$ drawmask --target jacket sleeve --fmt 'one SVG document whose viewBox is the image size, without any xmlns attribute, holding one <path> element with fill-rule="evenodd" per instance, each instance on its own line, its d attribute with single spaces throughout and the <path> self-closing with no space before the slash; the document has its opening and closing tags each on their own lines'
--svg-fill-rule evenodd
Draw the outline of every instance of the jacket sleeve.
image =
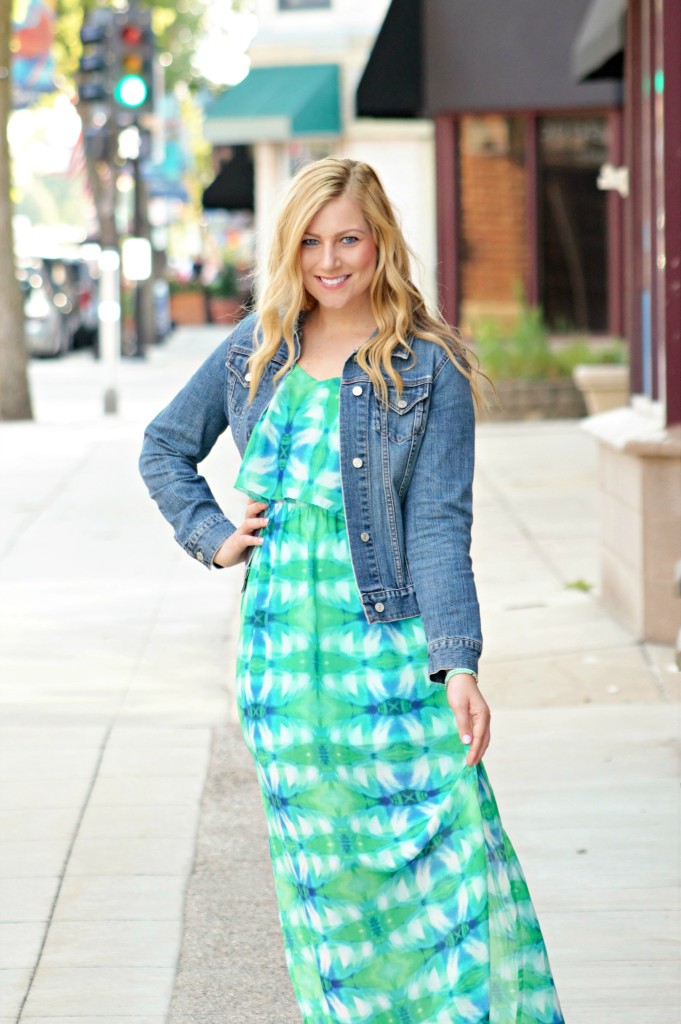
<svg viewBox="0 0 681 1024">
<path fill-rule="evenodd" d="M 429 674 L 433 681 L 444 681 L 445 671 L 454 667 L 477 669 L 482 647 L 480 613 L 470 554 L 472 518 L 472 488 L 474 468 L 475 418 L 470 383 L 446 355 L 436 369 L 425 430 L 405 499 L 404 512 L 406 555 L 428 643 Z"/>
<path fill-rule="evenodd" d="M 197 466 L 206 457 L 228 425 L 226 390 L 227 379 L 226 360 L 229 343 L 227 339 L 211 354 L 183 388 L 146 428 L 139 464 L 140 471 L 151 496 L 174 530 L 175 538 L 185 551 L 208 568 L 213 567 L 213 557 L 220 546 L 236 529 L 235 525 L 224 515 L 204 477 L 199 474 Z"/>
</svg>

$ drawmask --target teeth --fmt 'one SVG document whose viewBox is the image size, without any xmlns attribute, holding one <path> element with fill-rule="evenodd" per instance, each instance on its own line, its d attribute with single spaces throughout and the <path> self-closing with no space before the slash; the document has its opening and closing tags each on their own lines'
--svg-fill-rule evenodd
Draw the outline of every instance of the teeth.
<svg viewBox="0 0 681 1024">
<path fill-rule="evenodd" d="M 329 285 L 334 285 L 339 283 L 345 280 L 348 275 L 344 275 L 342 276 L 333 278 L 329 278 L 321 277 L 320 279 L 324 284 Z"/>
</svg>

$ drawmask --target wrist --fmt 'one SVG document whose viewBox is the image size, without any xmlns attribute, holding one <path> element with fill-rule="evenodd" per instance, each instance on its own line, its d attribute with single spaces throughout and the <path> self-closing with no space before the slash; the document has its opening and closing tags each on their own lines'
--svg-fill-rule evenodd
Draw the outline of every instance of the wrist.
<svg viewBox="0 0 681 1024">
<path fill-rule="evenodd" d="M 458 668 L 451 669 L 446 672 L 444 682 L 445 687 L 447 687 L 451 679 L 457 676 L 468 676 L 472 677 L 475 683 L 478 684 L 478 676 L 477 672 L 469 668 L 457 667 Z"/>
</svg>

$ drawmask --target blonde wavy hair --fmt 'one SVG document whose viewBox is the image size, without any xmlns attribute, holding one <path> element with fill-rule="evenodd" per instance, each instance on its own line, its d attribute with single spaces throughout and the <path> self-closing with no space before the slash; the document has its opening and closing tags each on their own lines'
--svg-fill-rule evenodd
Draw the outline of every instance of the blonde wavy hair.
<svg viewBox="0 0 681 1024">
<path fill-rule="evenodd" d="M 345 158 L 327 157 L 304 166 L 290 182 L 277 216 L 267 262 L 260 270 L 256 331 L 257 346 L 249 361 L 251 376 L 249 398 L 253 399 L 265 368 L 284 338 L 288 348 L 287 363 L 275 376 L 276 382 L 295 362 L 294 334 L 301 312 L 313 309 L 317 303 L 304 287 L 300 265 L 301 244 L 310 222 L 324 205 L 334 199 L 348 195 L 359 203 L 377 248 L 377 265 L 370 288 L 371 308 L 378 330 L 356 353 L 356 360 L 368 375 L 380 400 L 387 405 L 388 389 L 384 374 L 393 381 L 399 396 L 403 388 L 401 375 L 392 365 L 391 354 L 401 345 L 416 359 L 408 340 L 410 336 L 425 339 L 442 347 L 460 372 L 469 380 L 476 407 L 486 404 L 478 379 L 485 376 L 479 368 L 479 361 L 441 316 L 430 313 L 420 292 L 411 278 L 410 251 L 405 241 L 394 210 L 374 170 L 364 162 Z"/>
</svg>

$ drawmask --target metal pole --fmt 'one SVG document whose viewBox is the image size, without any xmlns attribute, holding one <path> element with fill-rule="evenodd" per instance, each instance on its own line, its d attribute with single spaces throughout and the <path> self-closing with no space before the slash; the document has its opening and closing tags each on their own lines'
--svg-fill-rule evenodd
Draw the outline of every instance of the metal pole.
<svg viewBox="0 0 681 1024">
<path fill-rule="evenodd" d="M 98 312 L 99 320 L 99 342 L 104 381 L 104 414 L 116 414 L 118 410 L 118 373 L 120 361 L 121 337 L 120 276 L 120 256 L 116 249 L 102 249 L 99 258 L 100 279 Z"/>
<path fill-rule="evenodd" d="M 135 357 L 146 358 L 146 336 L 143 297 L 143 282 L 136 280 L 135 285 L 135 294 L 134 298 L 136 342 L 135 349 Z M 140 238 L 143 234 L 142 227 L 142 197 L 141 193 L 142 185 L 139 154 L 132 162 L 134 171 L 134 198 L 133 235 Z"/>
</svg>

